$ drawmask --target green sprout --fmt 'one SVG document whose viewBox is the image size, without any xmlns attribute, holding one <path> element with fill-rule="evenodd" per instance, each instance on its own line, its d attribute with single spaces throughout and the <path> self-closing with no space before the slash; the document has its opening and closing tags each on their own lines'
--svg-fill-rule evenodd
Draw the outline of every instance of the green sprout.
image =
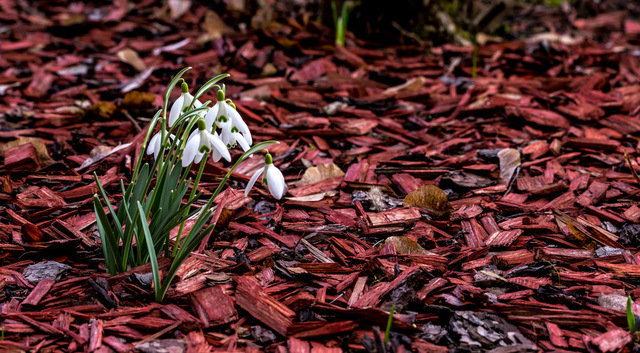
<svg viewBox="0 0 640 353">
<path fill-rule="evenodd" d="M 478 48 L 478 42 L 477 38 L 478 36 L 478 32 L 474 31 L 472 35 L 473 52 L 472 55 L 472 78 L 475 79 L 477 75 L 477 68 Z"/>
<path fill-rule="evenodd" d="M 351 1 L 345 1 L 342 5 L 341 13 L 339 17 L 338 15 L 336 2 L 332 1 L 331 5 L 335 27 L 335 41 L 337 45 L 344 47 L 345 41 L 346 32 L 349 16 L 351 10 L 354 6 Z"/>
<path fill-rule="evenodd" d="M 629 331 L 631 334 L 635 334 L 637 331 L 637 322 L 636 317 L 633 311 L 632 306 L 633 302 L 630 296 L 628 296 L 627 305 L 627 320 Z"/>
<path fill-rule="evenodd" d="M 554 270 L 556 274 L 557 275 L 559 288 L 562 289 L 562 286 L 560 274 L 558 270 L 554 264 L 550 261 L 548 260 L 544 260 L 548 263 L 549 263 Z"/>
<path fill-rule="evenodd" d="M 393 304 L 390 311 L 386 329 L 385 334 L 384 342 L 386 345 L 389 341 L 390 337 L 390 333 L 393 320 L 393 316 L 395 308 L 395 304 Z"/>
</svg>

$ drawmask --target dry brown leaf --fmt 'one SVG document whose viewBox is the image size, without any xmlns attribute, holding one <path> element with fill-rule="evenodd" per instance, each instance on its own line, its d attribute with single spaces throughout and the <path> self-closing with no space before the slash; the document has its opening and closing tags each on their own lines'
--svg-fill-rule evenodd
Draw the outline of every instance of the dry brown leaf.
<svg viewBox="0 0 640 353">
<path fill-rule="evenodd" d="M 132 144 L 128 143 L 115 147 L 106 146 L 102 145 L 94 147 L 91 151 L 88 158 L 78 167 L 74 170 L 80 170 L 89 166 L 101 160 L 110 155 L 128 147 Z"/>
<path fill-rule="evenodd" d="M 127 48 L 122 50 L 118 51 L 117 55 L 120 60 L 125 63 L 131 65 L 135 69 L 140 72 L 146 70 L 146 66 L 139 56 L 137 52 L 129 48 Z"/>
<path fill-rule="evenodd" d="M 331 163 L 329 164 L 320 164 L 317 166 L 311 167 L 307 169 L 300 180 L 295 184 L 299 186 L 311 184 L 325 179 L 344 176 L 345 174 L 335 163 Z"/>
<path fill-rule="evenodd" d="M 37 153 L 38 162 L 42 167 L 46 167 L 54 162 L 48 154 L 47 148 L 45 144 L 39 138 L 29 137 L 21 137 L 17 139 L 0 146 L 0 153 L 4 153 L 6 150 L 20 146 L 28 143 L 32 144 Z"/>
<path fill-rule="evenodd" d="M 385 239 L 385 244 L 393 243 L 397 254 L 408 255 L 435 255 L 435 254 L 425 249 L 416 242 L 409 238 L 405 236 L 391 236 Z"/>
<path fill-rule="evenodd" d="M 134 91 L 126 93 L 123 99 L 122 104 L 126 106 L 141 106 L 148 105 L 154 103 L 155 99 L 156 98 L 154 94 L 146 92 Z"/>
<path fill-rule="evenodd" d="M 453 208 L 449 202 L 446 193 L 441 189 L 433 185 L 426 185 L 411 192 L 405 197 L 403 205 L 406 207 L 420 207 L 439 217 L 453 210 Z"/>
<path fill-rule="evenodd" d="M 383 93 L 388 95 L 395 94 L 401 92 L 411 92 L 416 91 L 422 87 L 423 87 L 426 82 L 426 78 L 419 76 L 409 80 L 403 84 L 386 89 Z"/>
<path fill-rule="evenodd" d="M 221 38 L 223 34 L 226 29 L 226 25 L 220 16 L 215 12 L 210 10 L 206 12 L 202 27 L 206 33 L 205 33 L 198 38 L 198 43 L 202 44 Z"/>
<path fill-rule="evenodd" d="M 500 165 L 501 182 L 504 184 L 508 184 L 517 168 L 521 165 L 520 153 L 517 149 L 509 148 L 499 150 L 498 154 Z"/>
<path fill-rule="evenodd" d="M 191 5 L 191 0 L 168 0 L 168 3 L 170 11 L 170 17 L 173 19 L 177 19 L 179 18 L 186 13 L 190 9 Z"/>
<path fill-rule="evenodd" d="M 292 201 L 305 202 L 315 202 L 323 200 L 326 197 L 332 197 L 337 195 L 339 191 L 335 190 L 329 190 L 329 191 L 297 197 L 288 197 L 287 199 Z"/>
<path fill-rule="evenodd" d="M 569 229 L 574 237 L 580 242 L 582 246 L 589 250 L 594 251 L 598 248 L 598 244 L 595 241 L 591 240 L 589 236 L 583 232 L 576 228 L 576 227 L 573 223 L 569 222 L 565 223 Z"/>
<path fill-rule="evenodd" d="M 90 108 L 91 111 L 95 114 L 103 118 L 107 119 L 111 118 L 117 108 L 115 104 L 111 102 L 103 101 L 99 101 Z"/>
</svg>

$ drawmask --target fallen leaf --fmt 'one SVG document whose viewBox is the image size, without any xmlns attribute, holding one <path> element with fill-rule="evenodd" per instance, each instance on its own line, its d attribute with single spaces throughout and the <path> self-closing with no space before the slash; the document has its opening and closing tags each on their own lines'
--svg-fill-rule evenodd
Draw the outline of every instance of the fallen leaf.
<svg viewBox="0 0 640 353">
<path fill-rule="evenodd" d="M 206 32 L 198 38 L 198 43 L 201 44 L 221 38 L 223 33 L 226 29 L 226 25 L 219 15 L 215 12 L 210 10 L 206 12 L 202 27 Z"/>
<path fill-rule="evenodd" d="M 423 87 L 426 82 L 426 78 L 419 76 L 409 80 L 403 84 L 386 89 L 383 93 L 387 95 L 395 94 L 401 92 L 411 92 L 416 91 L 422 87 Z"/>
<path fill-rule="evenodd" d="M 148 105 L 154 103 L 156 96 L 153 94 L 148 92 L 132 91 L 127 93 L 126 93 L 123 99 L 122 104 L 126 106 L 143 106 Z"/>
<path fill-rule="evenodd" d="M 332 197 L 337 195 L 339 193 L 335 190 L 328 190 L 330 191 L 308 195 L 297 197 L 290 197 L 286 199 L 288 200 L 302 202 L 315 202 L 323 200 L 325 196 Z"/>
<path fill-rule="evenodd" d="M 409 238 L 405 236 L 390 236 L 385 239 L 385 244 L 393 243 L 397 254 L 408 255 L 436 255 L 436 254 L 425 249 L 416 242 Z"/>
<path fill-rule="evenodd" d="M 118 86 L 124 94 L 135 89 L 141 86 L 148 77 L 152 74 L 156 67 L 151 67 L 137 75 L 129 81 Z"/>
<path fill-rule="evenodd" d="M 170 17 L 173 19 L 177 19 L 179 18 L 186 13 L 190 9 L 191 5 L 191 0 L 169 0 L 168 3 L 170 11 Z"/>
<path fill-rule="evenodd" d="M 26 144 L 32 144 L 37 154 L 38 162 L 42 167 L 46 167 L 54 162 L 50 157 L 48 153 L 46 145 L 38 138 L 30 137 L 21 137 L 17 139 L 0 146 L 0 153 L 4 153 L 6 150 L 20 146 Z"/>
<path fill-rule="evenodd" d="M 114 113 L 116 109 L 116 105 L 114 103 L 110 102 L 103 101 L 99 101 L 90 108 L 91 111 L 95 114 L 103 118 L 107 119 L 111 118 Z"/>
<path fill-rule="evenodd" d="M 517 168 L 521 165 L 520 153 L 517 149 L 509 148 L 499 150 L 498 154 L 500 164 L 501 183 L 508 184 Z"/>
<path fill-rule="evenodd" d="M 582 246 L 589 250 L 594 251 L 597 249 L 598 245 L 597 243 L 589 238 L 588 235 L 577 229 L 575 225 L 571 222 L 567 222 L 566 224 L 569 229 L 574 237 L 580 242 Z"/>
<path fill-rule="evenodd" d="M 298 186 L 306 185 L 318 182 L 329 178 L 338 177 L 344 176 L 345 174 L 337 165 L 333 163 L 327 164 L 320 164 L 317 166 L 311 167 L 306 170 L 302 177 L 299 181 L 295 183 Z"/>
<path fill-rule="evenodd" d="M 135 69 L 140 72 L 146 70 L 146 66 L 139 56 L 137 52 L 129 48 L 127 48 L 122 50 L 118 51 L 117 55 L 120 60 L 125 63 L 131 65 Z"/>
<path fill-rule="evenodd" d="M 420 207 L 439 217 L 453 210 L 453 208 L 449 202 L 446 193 L 441 189 L 433 185 L 426 185 L 413 191 L 406 196 L 403 203 L 404 207 Z"/>
<path fill-rule="evenodd" d="M 113 148 L 109 146 L 97 146 L 92 149 L 88 158 L 78 167 L 74 170 L 80 170 L 103 159 L 108 156 L 130 146 L 132 143 L 127 143 Z"/>
</svg>

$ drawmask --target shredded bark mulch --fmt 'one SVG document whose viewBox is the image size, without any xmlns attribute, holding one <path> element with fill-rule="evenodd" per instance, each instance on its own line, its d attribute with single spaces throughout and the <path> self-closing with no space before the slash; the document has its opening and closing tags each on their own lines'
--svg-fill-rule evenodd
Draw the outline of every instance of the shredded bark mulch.
<svg viewBox="0 0 640 353">
<path fill-rule="evenodd" d="M 334 46 L 332 29 L 298 16 L 279 18 L 263 8 L 247 24 L 235 9 L 222 14 L 195 2 L 184 12 L 179 3 L 163 7 L 154 1 L 101 3 L 26 2 L 0 0 L 0 139 L 2 192 L 0 196 L 0 346 L 3 351 L 86 352 L 207 352 L 212 350 L 297 352 L 390 351 L 448 352 L 481 351 L 503 352 L 568 351 L 611 352 L 634 349 L 626 318 L 627 295 L 639 298 L 640 254 L 639 162 L 640 102 L 640 22 L 624 11 L 608 12 L 585 18 L 571 15 L 571 9 L 529 7 L 516 10 L 524 16 L 516 31 L 541 22 L 531 14 L 547 16 L 538 32 L 518 41 L 483 43 L 478 52 L 478 77 L 471 80 L 472 48 L 454 45 L 381 47 L 348 35 L 346 48 Z M 243 188 L 261 161 L 253 157 L 235 171 L 228 188 L 217 200 L 215 232 L 182 267 L 164 302 L 153 304 L 150 265 L 113 277 L 106 275 L 92 204 L 95 171 L 116 205 L 121 198 L 120 179 L 128 182 L 150 119 L 161 105 L 167 83 L 184 66 L 194 67 L 185 77 L 193 91 L 213 75 L 228 72 L 227 93 L 252 129 L 254 141 L 281 140 L 270 151 L 290 186 L 288 196 L 276 202 L 262 186 L 245 198 Z M 208 161 L 200 189 L 210 195 L 230 165 Z M 383 341 L 391 307 L 394 313 L 388 346 Z M 566 31 L 550 32 L 562 20 Z M 160 259 L 165 273 L 170 260 Z M 215 99 L 211 91 L 202 100 Z"/>
</svg>

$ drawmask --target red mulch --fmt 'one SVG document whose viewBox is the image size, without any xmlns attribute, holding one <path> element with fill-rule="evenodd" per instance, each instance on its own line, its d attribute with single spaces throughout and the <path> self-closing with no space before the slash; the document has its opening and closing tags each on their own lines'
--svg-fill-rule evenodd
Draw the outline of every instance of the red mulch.
<svg viewBox="0 0 640 353">
<path fill-rule="evenodd" d="M 479 51 L 479 78 L 471 81 L 471 48 L 452 45 L 433 47 L 403 46 L 384 48 L 351 37 L 346 48 L 334 48 L 332 29 L 296 18 L 263 21 L 257 31 L 233 13 L 225 14 L 227 25 L 200 3 L 175 20 L 154 1 L 72 4 L 0 0 L 0 124 L 2 192 L 0 198 L 0 345 L 3 351 L 88 352 L 161 352 L 160 348 L 202 353 L 213 350 L 299 352 L 380 351 L 391 305 L 396 304 L 390 344 L 395 351 L 445 352 L 450 351 L 628 351 L 633 346 L 625 315 L 626 295 L 638 298 L 640 211 L 637 197 L 640 187 L 624 159 L 625 150 L 637 171 L 640 123 L 640 22 L 620 11 L 586 19 L 561 13 L 564 9 L 519 10 L 526 28 L 527 16 L 544 13 L 549 27 L 565 19 L 566 33 L 531 36 L 526 40 L 483 45 Z M 217 233 L 186 262 L 163 304 L 153 303 L 147 265 L 116 277 L 105 275 L 91 198 L 96 189 L 92 174 L 97 173 L 115 201 L 119 200 L 119 179 L 130 177 L 143 129 L 161 103 L 166 84 L 180 68 L 194 66 L 186 78 L 192 89 L 217 73 L 229 72 L 228 92 L 251 127 L 256 141 L 278 139 L 283 142 L 270 150 L 291 187 L 288 197 L 276 203 L 262 187 L 246 199 L 241 191 L 260 158 L 248 161 L 233 176 L 230 189 L 219 197 Z M 447 193 L 454 211 L 438 217 L 421 208 L 401 207 L 404 196 L 424 185 L 437 185 Z M 520 149 L 522 162 L 514 182 L 500 181 L 499 150 L 507 148 Z M 344 173 L 303 185 L 297 182 L 308 167 L 334 162 Z M 208 162 L 202 186 L 209 194 L 229 165 Z M 390 236 L 407 236 L 429 251 L 408 252 L 385 240 Z M 60 267 L 59 275 L 38 281 L 26 267 L 43 262 L 48 270 Z M 80 170 L 81 163 L 125 142 L 132 144 Z"/>
</svg>

